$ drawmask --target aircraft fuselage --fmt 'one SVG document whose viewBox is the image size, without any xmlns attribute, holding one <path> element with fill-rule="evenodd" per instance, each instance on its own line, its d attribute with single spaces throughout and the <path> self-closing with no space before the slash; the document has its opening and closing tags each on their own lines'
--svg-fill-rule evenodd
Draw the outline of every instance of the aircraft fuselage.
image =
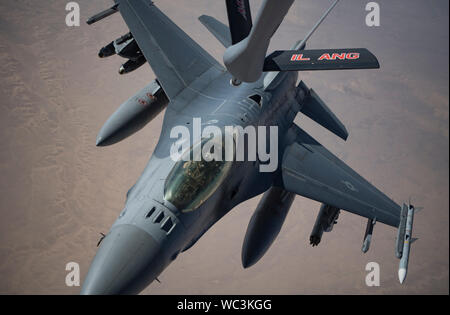
<svg viewBox="0 0 450 315">
<path fill-rule="evenodd" d="M 295 98 L 297 76 L 296 72 L 283 73 L 278 83 L 272 90 L 264 89 L 263 77 L 255 83 L 243 83 L 239 86 L 230 85 L 230 73 L 212 68 L 172 100 L 167 108 L 159 141 L 144 171 L 134 186 L 128 192 L 125 207 L 100 245 L 83 286 L 82 294 L 131 294 L 138 293 L 146 287 L 177 257 L 179 253 L 193 245 L 213 224 L 238 204 L 262 193 L 275 184 L 279 175 L 279 169 L 273 172 L 260 172 L 259 161 L 249 161 L 233 162 L 225 181 L 194 211 L 184 212 L 163 198 L 165 182 L 176 162 L 170 155 L 170 147 L 177 140 L 170 137 L 173 126 L 184 126 L 193 132 L 193 118 L 201 118 L 202 127 L 212 125 L 220 127 L 229 126 L 278 126 L 278 161 L 285 145 L 286 134 L 296 115 L 298 103 Z"/>
</svg>

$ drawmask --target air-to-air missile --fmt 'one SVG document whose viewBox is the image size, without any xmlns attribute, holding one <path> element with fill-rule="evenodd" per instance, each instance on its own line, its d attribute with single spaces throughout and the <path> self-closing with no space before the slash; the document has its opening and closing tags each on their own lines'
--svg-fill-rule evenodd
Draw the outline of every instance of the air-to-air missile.
<svg viewBox="0 0 450 315">
<path fill-rule="evenodd" d="M 400 221 L 399 230 L 397 241 L 396 255 L 400 258 L 398 274 L 399 279 L 400 283 L 403 283 L 405 279 L 407 274 L 409 258 L 410 248 L 411 243 L 413 242 L 412 237 L 412 231 L 414 212 L 414 206 L 410 205 L 403 204 Z M 401 246 L 401 252 L 399 250 Z"/>
<path fill-rule="evenodd" d="M 97 137 L 96 146 L 104 146 L 116 143 L 124 139 L 133 134 L 142 128 L 162 111 L 168 105 L 168 99 L 165 93 L 157 81 L 154 80 L 120 106 L 108 119 L 101 129 Z"/>
<path fill-rule="evenodd" d="M 408 206 L 404 204 L 402 205 L 400 216 L 400 222 L 398 227 L 397 238 L 395 253 L 397 258 L 401 259 L 402 257 L 404 241 L 404 238 L 406 226 L 406 222 L 408 211 Z"/>
<path fill-rule="evenodd" d="M 376 221 L 375 219 L 371 219 L 369 218 L 367 222 L 367 224 L 365 234 L 363 239 L 362 252 L 365 253 L 369 250 L 372 238 L 373 230 L 374 224 L 375 226 Z"/>
<path fill-rule="evenodd" d="M 273 186 L 263 196 L 249 223 L 246 233 L 242 249 L 242 263 L 245 268 L 252 266 L 264 255 L 278 235 L 285 220 L 287 214 L 296 195 L 281 188 Z"/>
</svg>

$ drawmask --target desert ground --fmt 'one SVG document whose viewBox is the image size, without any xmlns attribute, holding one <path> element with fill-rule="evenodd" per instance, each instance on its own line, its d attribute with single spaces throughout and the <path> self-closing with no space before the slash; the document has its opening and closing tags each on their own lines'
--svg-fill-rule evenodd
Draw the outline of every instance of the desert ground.
<svg viewBox="0 0 450 315">
<path fill-rule="evenodd" d="M 313 88 L 345 124 L 350 134 L 346 143 L 299 114 L 295 121 L 345 162 L 398 203 L 412 198 L 413 203 L 425 208 L 415 216 L 414 236 L 420 239 L 412 245 L 408 278 L 403 286 L 397 280 L 398 261 L 394 255 L 396 229 L 376 224 L 371 249 L 366 255 L 360 251 L 366 219 L 343 211 L 332 233 L 325 233 L 321 245 L 312 249 L 308 238 L 321 204 L 297 196 L 279 236 L 267 253 L 255 266 L 244 270 L 241 264 L 241 248 L 248 222 L 260 198 L 256 197 L 238 206 L 215 225 L 188 251 L 180 255 L 143 294 L 449 294 L 449 2 L 444 0 L 422 1 L 399 1 L 379 0 L 381 11 L 380 27 L 367 27 L 365 5 L 369 1 L 350 0 L 341 2 L 307 44 L 309 48 L 367 47 L 379 58 L 381 70 L 368 70 L 300 73 L 300 78 Z M 80 0 L 81 26 L 68 28 L 65 23 L 67 1 L 2 0 L 0 4 L 0 204 L 0 294 L 77 294 L 81 288 L 65 286 L 66 263 L 79 262 L 82 282 L 95 254 L 100 232 L 107 232 L 123 207 L 127 190 L 133 185 L 144 168 L 158 140 L 163 113 L 132 137 L 112 146 L 99 148 L 95 146 L 96 136 L 102 125 L 120 104 L 155 77 L 148 64 L 125 76 L 119 76 L 117 70 L 124 60 L 116 56 L 104 60 L 97 57 L 99 48 L 129 31 L 119 14 L 91 26 L 83 23 L 88 17 L 112 5 L 108 0 Z M 226 23 L 225 3 L 220 0 L 158 0 L 156 5 L 221 62 L 224 48 L 196 19 L 202 14 L 209 14 Z M 271 42 L 270 50 L 287 49 L 306 33 L 329 5 L 330 1 L 297 0 Z M 381 268 L 380 287 L 368 287 L 365 283 L 367 262 L 377 262 Z M 254 17 L 261 2 L 250 0 Z"/>
</svg>

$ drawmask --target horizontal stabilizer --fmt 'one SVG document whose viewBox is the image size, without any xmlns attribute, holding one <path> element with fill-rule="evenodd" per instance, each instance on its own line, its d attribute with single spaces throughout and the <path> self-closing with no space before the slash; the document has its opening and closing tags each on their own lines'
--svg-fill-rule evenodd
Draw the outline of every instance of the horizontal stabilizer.
<svg viewBox="0 0 450 315">
<path fill-rule="evenodd" d="M 348 132 L 343 124 L 320 98 L 313 89 L 310 89 L 301 81 L 297 88 L 297 89 L 301 89 L 305 92 L 305 97 L 301 105 L 302 106 L 300 111 L 304 114 L 323 127 L 327 129 L 344 140 L 348 139 Z"/>
<path fill-rule="evenodd" d="M 347 49 L 328 49 L 306 50 L 298 50 L 276 51 L 265 58 L 263 71 L 302 71 L 325 70 L 367 69 L 376 69 L 380 67 L 378 60 L 370 51 L 364 48 L 360 48 L 354 49 L 351 48 Z"/>
<path fill-rule="evenodd" d="M 231 35 L 228 26 L 227 26 L 213 17 L 205 15 L 203 15 L 199 17 L 199 21 L 222 43 L 224 47 L 228 47 L 232 45 Z"/>
</svg>

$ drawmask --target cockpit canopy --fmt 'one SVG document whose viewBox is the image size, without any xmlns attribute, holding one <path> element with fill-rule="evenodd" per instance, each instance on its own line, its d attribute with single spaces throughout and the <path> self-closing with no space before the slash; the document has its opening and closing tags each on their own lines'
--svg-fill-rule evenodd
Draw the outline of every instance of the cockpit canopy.
<svg viewBox="0 0 450 315">
<path fill-rule="evenodd" d="M 203 138 L 199 143 L 195 144 L 181 156 L 172 169 L 165 182 L 164 189 L 164 199 L 171 203 L 182 212 L 187 212 L 192 211 L 200 207 L 217 189 L 227 176 L 233 162 L 231 161 L 225 161 L 224 156 L 225 146 L 220 137 L 214 138 Z M 204 145 L 211 141 L 215 144 L 202 154 L 201 158 L 193 159 L 196 152 L 200 152 L 205 149 Z M 213 150 L 219 149 L 223 153 L 218 156 Z"/>
</svg>

